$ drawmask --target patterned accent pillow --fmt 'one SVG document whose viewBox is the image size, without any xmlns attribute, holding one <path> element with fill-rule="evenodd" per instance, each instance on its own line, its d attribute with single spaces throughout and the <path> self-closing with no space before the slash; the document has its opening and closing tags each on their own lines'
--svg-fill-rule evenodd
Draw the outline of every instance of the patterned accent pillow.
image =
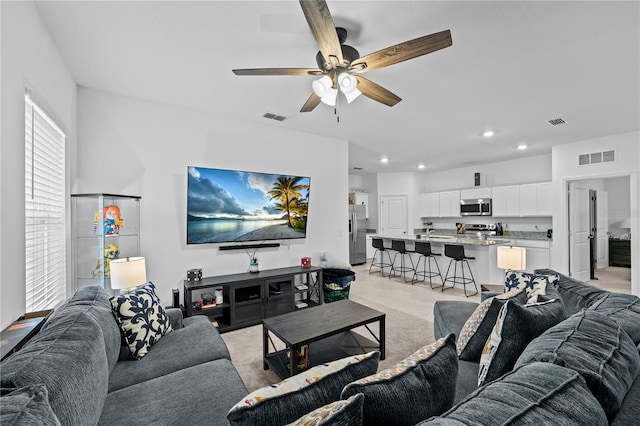
<svg viewBox="0 0 640 426">
<path fill-rule="evenodd" d="M 141 359 L 162 336 L 172 331 L 169 319 L 156 294 L 154 284 L 150 282 L 148 284 L 138 288 L 132 293 L 117 296 L 110 299 L 114 315 L 123 335 L 126 344 L 133 359 Z"/>
<path fill-rule="evenodd" d="M 345 398 L 359 394 L 364 394 L 364 403 L 363 424 L 400 424 L 413 425 L 426 418 L 443 413 L 453 405 L 455 395 L 458 364 L 455 346 L 455 335 L 449 335 L 423 347 L 390 368 L 348 384 L 342 391 L 341 398 Z"/>
<path fill-rule="evenodd" d="M 512 299 L 523 305 L 526 301 L 526 294 L 523 289 L 516 289 L 487 299 L 478 306 L 472 315 L 468 318 L 460 332 L 460 335 L 457 340 L 457 350 L 459 359 L 469 361 L 478 361 L 486 341 L 489 336 L 497 318 L 500 307 L 508 300 Z"/>
<path fill-rule="evenodd" d="M 345 385 L 361 378 L 373 374 L 377 371 L 380 352 L 374 351 L 366 354 L 352 356 L 320 365 L 314 367 L 282 381 L 276 384 L 261 388 L 251 393 L 233 406 L 227 414 L 227 418 L 232 425 L 259 425 L 263 426 L 274 425 L 278 426 L 292 422 L 313 410 L 340 399 L 340 393 Z"/>
<path fill-rule="evenodd" d="M 546 296 L 547 281 L 543 281 L 538 283 L 534 285 L 533 289 L 527 293 L 527 300 L 526 305 L 539 302 L 539 296 Z"/>
<path fill-rule="evenodd" d="M 543 282 L 552 284 L 557 287 L 559 279 L 558 275 L 552 275 L 532 274 L 527 272 L 507 270 L 505 273 L 505 291 L 513 290 L 517 288 L 524 289 L 528 293 L 532 291 L 536 284 Z"/>
<path fill-rule="evenodd" d="M 363 409 L 364 395 L 357 394 L 345 400 L 341 400 L 330 403 L 315 410 L 303 416 L 294 422 L 287 426 L 333 426 L 356 425 L 361 425 L 363 421 Z"/>
<path fill-rule="evenodd" d="M 478 378 L 478 387 L 496 379 L 512 369 L 517 359 L 529 343 L 545 331 L 564 320 L 564 307 L 560 300 L 554 299 L 541 302 L 519 305 L 509 301 L 501 307 L 499 314 L 492 332 L 485 345 L 480 360 Z"/>
</svg>

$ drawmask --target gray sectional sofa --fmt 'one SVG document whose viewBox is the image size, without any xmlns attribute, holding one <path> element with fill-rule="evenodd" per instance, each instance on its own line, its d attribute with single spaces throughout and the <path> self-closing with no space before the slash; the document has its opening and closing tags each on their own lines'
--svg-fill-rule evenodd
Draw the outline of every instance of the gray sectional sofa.
<svg viewBox="0 0 640 426">
<path fill-rule="evenodd" d="M 502 376 L 478 388 L 480 359 L 459 360 L 456 393 L 454 407 L 442 415 L 421 423 L 451 425 L 527 424 L 592 425 L 606 424 L 619 425 L 640 424 L 640 299 L 635 296 L 604 291 L 577 281 L 550 269 L 541 269 L 534 273 L 558 276 L 557 287 L 548 286 L 548 297 L 559 299 L 564 310 L 564 320 L 547 329 L 527 343 L 523 350 L 513 353 L 512 369 Z M 467 320 L 480 304 L 463 301 L 437 301 L 434 307 L 434 321 L 435 337 L 440 338 L 452 333 L 458 337 Z M 524 326 L 520 332 L 526 333 Z"/>
<path fill-rule="evenodd" d="M 83 287 L 50 316 L 40 332 L 21 349 L 2 362 L 0 376 L 2 391 L 1 397 L 3 421 L 11 418 L 12 424 L 73 425 L 158 425 L 227 424 L 227 411 L 248 393 L 231 361 L 227 348 L 217 331 L 203 315 L 183 319 L 180 309 L 166 309 L 173 331 L 163 336 L 141 360 L 130 360 L 127 349 L 122 345 L 120 330 L 113 315 L 108 292 L 98 287 Z"/>
</svg>

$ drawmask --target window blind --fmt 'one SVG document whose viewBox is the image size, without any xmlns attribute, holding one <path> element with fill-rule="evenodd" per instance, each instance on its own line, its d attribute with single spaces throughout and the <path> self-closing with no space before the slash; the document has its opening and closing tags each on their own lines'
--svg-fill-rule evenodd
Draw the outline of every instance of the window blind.
<svg viewBox="0 0 640 426">
<path fill-rule="evenodd" d="M 66 283 L 65 224 L 65 135 L 55 123 L 33 101 L 27 93 L 25 97 L 25 230 L 26 312 L 30 312 L 53 308 L 64 298 Z"/>
</svg>

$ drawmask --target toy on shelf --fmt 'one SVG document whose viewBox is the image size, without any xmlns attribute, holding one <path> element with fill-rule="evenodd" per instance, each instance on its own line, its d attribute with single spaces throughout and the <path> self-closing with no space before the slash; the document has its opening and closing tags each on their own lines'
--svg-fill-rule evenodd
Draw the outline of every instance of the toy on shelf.
<svg viewBox="0 0 640 426">
<path fill-rule="evenodd" d="M 104 206 L 103 213 L 103 228 L 104 236 L 113 236 L 119 234 L 119 229 L 124 226 L 124 221 L 121 217 L 121 213 L 119 207 L 115 205 Z M 99 212 L 95 214 L 94 225 L 94 232 L 98 233 L 97 232 L 100 219 L 99 216 Z"/>
<path fill-rule="evenodd" d="M 96 266 L 94 270 L 91 274 L 94 278 L 98 278 L 102 276 L 102 266 L 104 261 L 104 278 L 108 278 L 110 275 L 110 261 L 118 258 L 119 254 L 119 247 L 115 244 L 110 243 L 108 244 L 104 244 L 104 257 L 98 258 Z"/>
</svg>

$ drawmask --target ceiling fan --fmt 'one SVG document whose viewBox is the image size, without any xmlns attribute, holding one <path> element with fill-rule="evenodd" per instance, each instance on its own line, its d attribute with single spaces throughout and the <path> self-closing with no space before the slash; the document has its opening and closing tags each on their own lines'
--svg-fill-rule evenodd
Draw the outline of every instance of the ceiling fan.
<svg viewBox="0 0 640 426">
<path fill-rule="evenodd" d="M 312 83 L 313 92 L 302 107 L 301 112 L 310 112 L 321 102 L 335 106 L 339 87 L 349 103 L 361 94 L 386 105 L 393 106 L 401 101 L 400 97 L 379 85 L 359 75 L 360 74 L 378 69 L 427 54 L 451 46 L 452 42 L 450 30 L 447 30 L 400 43 L 361 57 L 356 49 L 344 44 L 348 32 L 343 28 L 336 28 L 326 2 L 322 0 L 300 0 L 300 4 L 312 33 L 320 49 L 316 56 L 317 68 L 277 68 L 233 69 L 235 75 L 274 76 L 322 76 Z"/>
</svg>

